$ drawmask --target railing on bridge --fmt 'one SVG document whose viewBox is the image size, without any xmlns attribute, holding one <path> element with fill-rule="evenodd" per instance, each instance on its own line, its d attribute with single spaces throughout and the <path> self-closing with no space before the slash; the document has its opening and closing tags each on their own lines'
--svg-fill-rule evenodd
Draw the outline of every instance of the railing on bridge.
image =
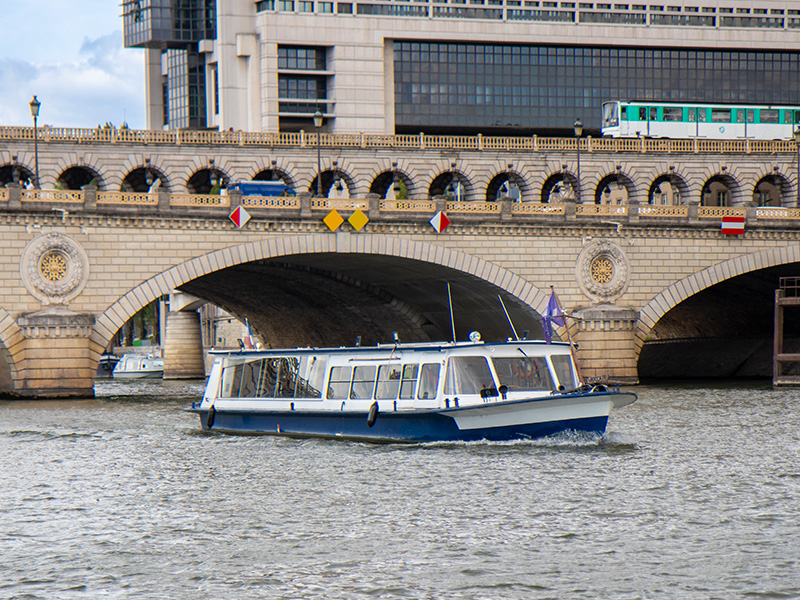
<svg viewBox="0 0 800 600">
<path fill-rule="evenodd" d="M 800 277 L 781 277 L 779 281 L 779 288 L 775 292 L 774 333 L 773 342 L 773 386 L 781 386 L 785 385 L 800 386 L 800 353 L 794 352 L 786 352 L 784 346 L 784 336 L 785 310 L 790 307 L 796 310 L 800 307 Z"/>
<path fill-rule="evenodd" d="M 315 212 L 335 210 L 348 211 L 363 210 L 369 218 L 427 220 L 439 210 L 445 211 L 454 221 L 472 222 L 476 220 L 534 222 L 541 219 L 551 223 L 554 217 L 561 220 L 580 219 L 614 219 L 614 225 L 644 221 L 656 223 L 708 225 L 722 222 L 724 217 L 735 216 L 744 217 L 747 227 L 758 224 L 774 227 L 800 226 L 800 208 L 761 206 L 737 206 L 729 207 L 689 205 L 642 205 L 635 203 L 620 205 L 611 204 L 537 203 L 448 201 L 443 196 L 425 200 L 381 200 L 375 197 L 343 199 L 310 197 L 306 193 L 296 197 L 276 197 L 244 196 L 234 191 L 227 195 L 209 195 L 170 193 L 164 190 L 152 193 L 142 193 L 99 191 L 89 188 L 83 191 L 9 188 L 0 188 L 0 208 L 34 211 L 69 208 L 70 213 L 97 210 L 106 211 L 164 213 L 173 209 L 184 211 L 198 211 L 198 217 L 213 214 L 226 215 L 240 204 L 256 217 L 305 218 Z"/>
<path fill-rule="evenodd" d="M 796 153 L 798 147 L 796 141 L 770 140 L 650 139 L 646 138 L 581 138 L 515 137 L 427 135 L 422 133 L 416 135 L 307 133 L 303 131 L 275 133 L 269 132 L 117 129 L 112 127 L 94 128 L 69 128 L 45 126 L 37 129 L 41 142 L 98 143 L 115 143 L 218 146 L 225 145 L 279 147 L 315 147 L 319 138 L 319 145 L 326 148 L 353 148 L 376 149 L 387 148 L 411 150 L 435 149 L 440 150 L 542 152 L 551 151 L 576 151 L 579 144 L 581 152 L 689 153 L 718 154 L 763 154 Z M 0 126 L 0 139 L 33 141 L 34 130 L 30 127 Z"/>
</svg>

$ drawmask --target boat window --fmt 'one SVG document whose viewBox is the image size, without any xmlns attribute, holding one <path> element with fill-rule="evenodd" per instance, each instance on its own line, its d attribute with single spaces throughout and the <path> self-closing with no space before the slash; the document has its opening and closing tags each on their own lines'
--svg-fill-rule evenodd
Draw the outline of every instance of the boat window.
<svg viewBox="0 0 800 600">
<path fill-rule="evenodd" d="M 239 393 L 243 369 L 244 365 L 242 363 L 230 366 L 229 366 L 224 369 L 222 378 L 221 393 L 221 397 L 233 397 Z"/>
<path fill-rule="evenodd" d="M 300 398 L 321 398 L 326 364 L 326 357 L 304 356 L 300 359 L 299 376 L 295 397 Z"/>
<path fill-rule="evenodd" d="M 560 385 L 567 389 L 571 389 L 577 387 L 578 383 L 575 373 L 571 356 L 567 355 L 551 355 L 551 361 Z"/>
<path fill-rule="evenodd" d="M 500 385 L 506 385 L 509 392 L 539 390 L 552 390 L 553 386 L 549 371 L 544 357 L 515 357 L 511 358 L 492 358 Z"/>
<path fill-rule="evenodd" d="M 350 395 L 350 399 L 371 399 L 373 395 L 373 391 L 375 386 L 376 366 L 372 365 L 360 366 L 354 368 L 353 382 Z"/>
<path fill-rule="evenodd" d="M 266 359 L 261 362 L 261 370 L 258 389 L 258 397 L 274 397 L 275 393 L 275 388 L 277 380 L 277 366 L 274 359 Z"/>
<path fill-rule="evenodd" d="M 458 395 L 479 394 L 482 389 L 489 389 L 495 387 L 486 357 L 480 356 L 456 356 L 448 359 L 445 383 L 445 395 Z"/>
<path fill-rule="evenodd" d="M 348 366 L 339 366 L 337 367 L 332 367 L 330 371 L 329 383 L 327 393 L 327 398 L 332 399 L 346 399 L 349 391 L 352 368 Z"/>
<path fill-rule="evenodd" d="M 282 398 L 294 398 L 299 362 L 297 358 L 292 357 L 276 359 L 278 366 L 278 378 L 275 396 Z"/>
<path fill-rule="evenodd" d="M 378 370 L 377 386 L 375 396 L 376 399 L 395 399 L 397 398 L 400 385 L 401 369 L 399 365 L 381 365 Z"/>
<path fill-rule="evenodd" d="M 439 380 L 440 366 L 438 363 L 422 364 L 419 381 L 418 399 L 431 399 L 436 398 Z"/>
<path fill-rule="evenodd" d="M 419 366 L 418 364 L 408 364 L 403 366 L 402 375 L 402 379 L 400 387 L 400 399 L 413 399 L 415 396 Z"/>
<path fill-rule="evenodd" d="M 237 395 L 239 397 L 255 397 L 257 387 L 260 365 L 261 361 L 253 361 L 242 364 L 241 385 Z"/>
</svg>

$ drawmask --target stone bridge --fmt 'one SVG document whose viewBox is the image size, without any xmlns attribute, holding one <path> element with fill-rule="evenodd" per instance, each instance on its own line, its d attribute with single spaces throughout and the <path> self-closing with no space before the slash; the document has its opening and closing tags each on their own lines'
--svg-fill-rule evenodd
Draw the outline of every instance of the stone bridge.
<svg viewBox="0 0 800 600">
<path fill-rule="evenodd" d="M 366 345 L 390 340 L 394 331 L 405 341 L 452 339 L 447 284 L 451 285 L 457 339 L 476 329 L 489 341 L 514 335 L 499 299 L 507 306 L 516 333 L 538 337 L 551 285 L 572 317 L 568 322 L 584 376 L 630 383 L 649 377 L 771 375 L 773 294 L 781 276 L 798 275 L 797 146 L 792 142 L 672 140 L 616 140 L 402 136 L 322 135 L 225 132 L 140 132 L 124 130 L 44 130 L 34 143 L 31 129 L 0 127 L 0 225 L 2 253 L 0 308 L 0 387 L 13 395 L 37 397 L 91 396 L 97 360 L 122 326 L 145 305 L 179 291 L 206 300 L 251 323 L 256 334 L 269 346 L 352 344 L 358 335 Z M 217 192 L 229 182 L 280 178 L 301 193 L 292 197 L 268 198 Z M 170 338 L 193 335 L 198 317 L 174 307 L 167 317 L 166 360 L 175 364 L 183 357 L 170 355 Z M 742 235 L 724 235 L 719 227 L 724 217 L 741 217 L 745 228 Z M 312 197 L 319 172 L 322 195 L 335 196 L 336 182 L 343 182 L 345 198 Z M 228 216 L 239 206 L 252 217 L 239 229 Z M 429 222 L 441 210 L 452 223 L 439 233 Z M 19 185 L 35 179 L 38 162 L 40 189 Z M 787 318 L 788 346 L 798 333 Z M 520 192 L 514 199 L 506 182 Z"/>
<path fill-rule="evenodd" d="M 2 250 L 0 309 L 0 366 L 7 391 L 23 397 L 91 396 L 97 360 L 122 326 L 144 306 L 178 290 L 210 302 L 251 323 L 258 337 L 271 346 L 352 344 L 359 335 L 365 345 L 389 341 L 395 331 L 403 341 L 452 339 L 447 284 L 451 283 L 456 337 L 464 340 L 471 330 L 480 330 L 487 341 L 514 335 L 497 296 L 503 299 L 517 333 L 541 336 L 541 320 L 552 285 L 570 315 L 569 326 L 584 376 L 634 383 L 643 370 L 654 377 L 683 367 L 659 357 L 663 344 L 694 341 L 693 353 L 679 352 L 681 360 L 707 374 L 745 373 L 753 368 L 758 348 L 771 350 L 773 297 L 780 276 L 796 274 L 800 256 L 800 211 L 795 208 L 742 206 L 734 207 L 619 205 L 449 201 L 441 197 L 428 200 L 337 199 L 183 195 L 162 190 L 147 195 L 97 191 L 25 190 L 13 183 L 0 192 L 0 243 Z M 724 216 L 741 216 L 746 223 L 743 235 L 723 235 L 719 226 Z M 252 217 L 239 229 L 228 216 L 239 205 Z M 452 223 L 439 233 L 428 221 L 441 210 Z M 169 350 L 170 321 L 168 316 L 166 346 Z"/>
</svg>

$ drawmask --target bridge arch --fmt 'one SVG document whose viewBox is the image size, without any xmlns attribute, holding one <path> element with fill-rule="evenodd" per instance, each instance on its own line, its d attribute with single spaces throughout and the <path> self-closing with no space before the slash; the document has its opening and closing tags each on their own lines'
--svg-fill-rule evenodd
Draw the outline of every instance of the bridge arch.
<svg viewBox="0 0 800 600">
<path fill-rule="evenodd" d="M 786 176 L 781 173 L 776 166 L 772 171 L 759 173 L 753 187 L 753 195 L 752 200 L 759 206 L 793 206 L 797 204 L 796 197 L 792 203 L 792 198 L 790 197 L 791 187 Z"/>
<path fill-rule="evenodd" d="M 17 379 L 17 374 L 18 366 L 11 351 L 12 347 L 21 340 L 23 336 L 22 331 L 13 318 L 5 309 L 0 308 L 0 391 L 11 391 L 13 386 L 12 382 Z"/>
<path fill-rule="evenodd" d="M 509 167 L 508 169 L 498 172 L 489 182 L 486 188 L 485 202 L 493 202 L 498 200 L 502 197 L 508 197 L 517 202 L 523 201 L 526 186 L 523 177 L 516 171 Z"/>
<path fill-rule="evenodd" d="M 707 288 L 744 274 L 763 269 L 800 262 L 800 245 L 795 245 L 768 249 L 755 253 L 741 256 L 716 264 L 675 282 L 651 299 L 640 311 L 637 327 L 636 350 L 638 355 L 646 338 L 661 318 L 683 301 Z"/>
<path fill-rule="evenodd" d="M 503 291 L 540 315 L 545 313 L 549 295 L 514 273 L 493 263 L 465 253 L 432 244 L 376 234 L 360 235 L 356 241 L 347 236 L 335 236 L 328 234 L 310 234 L 251 242 L 215 251 L 178 264 L 141 283 L 111 305 L 96 319 L 92 339 L 99 355 L 123 325 L 143 307 L 179 287 L 203 276 L 248 263 L 284 257 L 318 254 L 333 254 L 378 255 L 421 262 L 453 270 L 473 277 Z"/>
</svg>

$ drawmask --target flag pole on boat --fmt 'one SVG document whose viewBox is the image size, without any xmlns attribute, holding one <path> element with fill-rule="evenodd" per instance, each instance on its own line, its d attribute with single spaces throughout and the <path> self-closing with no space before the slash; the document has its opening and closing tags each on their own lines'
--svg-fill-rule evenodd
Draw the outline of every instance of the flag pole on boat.
<svg viewBox="0 0 800 600">
<path fill-rule="evenodd" d="M 498 298 L 505 313 L 507 319 L 510 325 L 516 341 L 519 341 L 519 336 L 518 336 L 512 321 L 508 312 L 501 297 L 498 293 Z"/>
<path fill-rule="evenodd" d="M 450 283 L 448 281 L 447 283 L 448 297 L 452 334 L 453 343 L 456 343 L 456 333 L 455 329 L 453 311 L 451 291 Z"/>
<path fill-rule="evenodd" d="M 570 351 L 574 362 L 579 381 L 583 381 L 577 358 L 577 348 L 572 339 L 569 328 L 564 319 L 567 317 L 571 318 L 575 318 L 565 312 L 562 305 L 555 292 L 553 284 L 551 287 L 551 295 L 549 300 L 543 325 L 546 342 L 550 343 L 550 337 L 552 333 L 552 324 L 556 319 L 560 319 L 560 325 L 565 328 L 567 339 L 570 347 Z"/>
</svg>

